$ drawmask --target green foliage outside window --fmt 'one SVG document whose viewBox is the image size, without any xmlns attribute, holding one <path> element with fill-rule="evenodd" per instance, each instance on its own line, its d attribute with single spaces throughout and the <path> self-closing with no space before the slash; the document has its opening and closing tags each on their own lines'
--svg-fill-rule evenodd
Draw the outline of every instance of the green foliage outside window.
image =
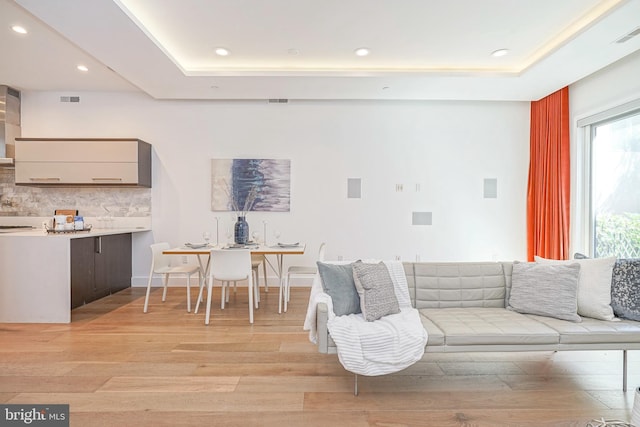
<svg viewBox="0 0 640 427">
<path fill-rule="evenodd" d="M 616 256 L 619 258 L 640 258 L 640 214 L 632 213 L 623 213 L 621 214 L 599 214 L 596 219 L 595 254 L 596 257 Z"/>
</svg>

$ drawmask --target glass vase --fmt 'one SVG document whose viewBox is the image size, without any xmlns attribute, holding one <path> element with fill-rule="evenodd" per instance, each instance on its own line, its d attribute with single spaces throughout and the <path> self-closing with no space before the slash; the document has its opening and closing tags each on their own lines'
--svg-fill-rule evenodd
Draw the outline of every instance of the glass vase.
<svg viewBox="0 0 640 427">
<path fill-rule="evenodd" d="M 235 223 L 234 230 L 234 240 L 236 244 L 247 244 L 249 236 L 249 226 L 244 216 L 238 216 L 237 222 Z"/>
</svg>

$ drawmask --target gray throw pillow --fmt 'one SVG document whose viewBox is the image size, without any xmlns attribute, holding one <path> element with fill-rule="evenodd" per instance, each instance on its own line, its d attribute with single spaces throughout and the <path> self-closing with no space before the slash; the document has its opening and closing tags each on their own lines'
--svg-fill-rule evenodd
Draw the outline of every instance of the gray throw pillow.
<svg viewBox="0 0 640 427">
<path fill-rule="evenodd" d="M 615 315 L 620 318 L 632 320 L 640 321 L 640 258 L 631 258 L 629 259 L 619 259 L 615 262 L 612 273 L 611 292 L 611 306 Z M 585 259 L 590 257 L 577 252 L 574 256 L 575 259 Z"/>
<path fill-rule="evenodd" d="M 512 286 L 508 305 L 508 309 L 522 313 L 551 317 L 576 322 L 581 322 L 581 317 L 577 314 L 578 302 L 578 282 L 580 270 L 580 264 L 554 264 L 524 263 L 515 261 L 513 265 L 512 280 Z"/>
<path fill-rule="evenodd" d="M 333 310 L 336 316 L 361 313 L 360 302 L 353 278 L 353 272 L 351 264 L 330 264 L 317 261 L 317 266 L 324 292 L 332 298 Z"/>
<path fill-rule="evenodd" d="M 616 316 L 627 319 L 640 321 L 640 259 L 620 259 L 615 262 L 612 276 L 611 305 Z"/>
<path fill-rule="evenodd" d="M 375 321 L 386 315 L 399 313 L 400 310 L 397 298 L 395 294 L 394 285 L 386 266 L 382 261 L 376 264 L 364 263 L 360 260 L 352 264 L 353 272 L 353 277 L 360 299 L 360 304 L 361 310 L 366 321 Z"/>
</svg>

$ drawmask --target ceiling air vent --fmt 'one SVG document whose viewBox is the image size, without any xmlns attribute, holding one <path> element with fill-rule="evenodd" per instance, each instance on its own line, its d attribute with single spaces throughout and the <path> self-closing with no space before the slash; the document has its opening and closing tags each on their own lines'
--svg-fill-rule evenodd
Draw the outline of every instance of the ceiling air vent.
<svg viewBox="0 0 640 427">
<path fill-rule="evenodd" d="M 289 102 L 289 100 L 287 99 L 270 99 L 269 98 L 268 103 L 285 104 Z"/>
<path fill-rule="evenodd" d="M 76 102 L 74 103 L 80 102 L 80 97 L 78 96 L 61 96 L 60 98 L 60 102 Z"/>
<path fill-rule="evenodd" d="M 640 35 L 640 27 L 637 27 L 632 31 L 624 36 L 617 40 L 616 39 L 616 43 L 623 43 L 634 37 L 638 35 Z"/>
</svg>

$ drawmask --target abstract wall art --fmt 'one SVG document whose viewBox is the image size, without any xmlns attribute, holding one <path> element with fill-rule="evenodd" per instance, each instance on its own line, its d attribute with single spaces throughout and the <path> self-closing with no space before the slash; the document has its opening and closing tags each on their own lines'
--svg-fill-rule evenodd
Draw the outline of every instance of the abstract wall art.
<svg viewBox="0 0 640 427">
<path fill-rule="evenodd" d="M 271 212 L 290 212 L 290 160 L 276 159 L 211 159 L 211 211 L 240 211 L 245 210 Z"/>
</svg>

